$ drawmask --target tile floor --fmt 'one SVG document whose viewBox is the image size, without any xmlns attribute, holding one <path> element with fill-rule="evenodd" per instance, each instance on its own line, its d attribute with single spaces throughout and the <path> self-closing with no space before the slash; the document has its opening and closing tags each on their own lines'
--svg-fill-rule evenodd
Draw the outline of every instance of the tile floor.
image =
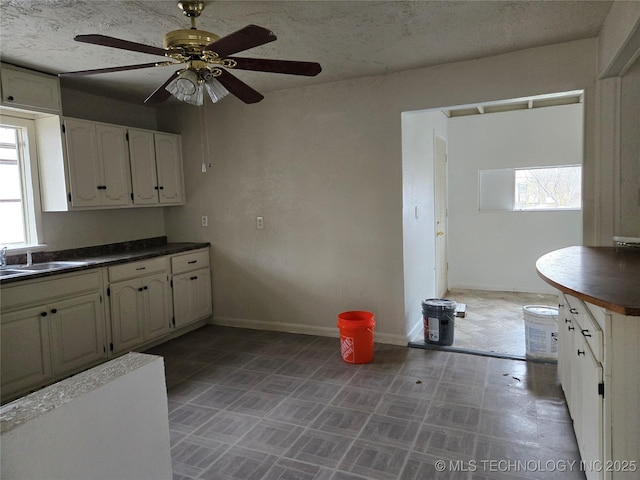
<svg viewBox="0 0 640 480">
<path fill-rule="evenodd" d="M 556 366 L 449 352 L 376 344 L 373 363 L 353 366 L 340 360 L 338 339 L 214 326 L 207 326 L 148 351 L 164 357 L 169 401 L 169 413 L 174 479 L 302 480 L 425 479 L 584 479 L 584 474 L 570 464 L 580 459 L 562 391 L 557 383 Z M 444 461 L 444 472 L 436 470 Z"/>
<path fill-rule="evenodd" d="M 540 305 L 557 306 L 558 300 L 556 295 L 546 295 L 529 293 L 453 289 L 446 295 L 449 299 L 466 304 L 466 316 L 462 318 L 456 318 L 453 347 L 459 349 L 500 354 L 513 358 L 525 358 L 526 350 L 523 311 L 523 307 L 527 305 Z M 424 334 L 420 331 L 412 340 L 411 344 L 424 345 Z"/>
</svg>

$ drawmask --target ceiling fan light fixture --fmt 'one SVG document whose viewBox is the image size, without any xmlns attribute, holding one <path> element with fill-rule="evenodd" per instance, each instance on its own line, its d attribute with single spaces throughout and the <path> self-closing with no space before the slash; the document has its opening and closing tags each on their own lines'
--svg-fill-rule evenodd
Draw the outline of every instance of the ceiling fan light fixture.
<svg viewBox="0 0 640 480">
<path fill-rule="evenodd" d="M 216 103 L 223 98 L 229 94 L 229 91 L 219 82 L 213 78 L 205 81 L 205 88 L 210 97 L 212 102 Z"/>
<path fill-rule="evenodd" d="M 172 81 L 165 87 L 167 91 L 179 100 L 188 103 L 199 106 L 203 104 L 203 88 L 198 77 L 197 72 L 187 69 L 182 72 Z"/>
</svg>

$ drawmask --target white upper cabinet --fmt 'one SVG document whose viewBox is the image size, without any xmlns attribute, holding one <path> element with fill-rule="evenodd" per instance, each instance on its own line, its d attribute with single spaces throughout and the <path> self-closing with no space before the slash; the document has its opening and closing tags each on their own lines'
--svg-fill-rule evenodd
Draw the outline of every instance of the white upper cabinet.
<svg viewBox="0 0 640 480">
<path fill-rule="evenodd" d="M 71 199 L 71 206 L 76 207 L 107 206 L 122 206 L 131 204 L 130 191 L 130 177 L 125 128 L 121 127 L 74 119 L 65 119 L 64 123 Z"/>
<path fill-rule="evenodd" d="M 156 163 L 158 182 L 159 203 L 166 204 L 179 204 L 184 203 L 183 174 L 182 165 L 180 136 L 176 135 L 161 133 L 155 133 L 154 138 L 156 157 Z"/>
<path fill-rule="evenodd" d="M 129 139 L 129 150 L 131 165 L 131 172 L 133 187 L 133 194 L 134 204 L 141 205 L 158 204 L 158 188 L 155 154 L 154 136 L 152 132 L 139 130 L 129 129 L 128 133 Z"/>
<path fill-rule="evenodd" d="M 180 139 L 178 135 L 133 129 L 128 129 L 129 149 L 133 190 L 133 204 L 138 205 L 167 204 L 184 204 L 184 196 L 181 147 Z"/>
<path fill-rule="evenodd" d="M 59 113 L 61 109 L 59 80 L 57 77 L 16 67 L 10 65 L 2 64 L 0 72 L 2 91 L 2 105 L 15 108 L 53 113 Z"/>
<path fill-rule="evenodd" d="M 60 211 L 171 205 L 184 204 L 184 193 L 180 136 L 176 135 L 71 118 L 64 118 L 63 123 L 58 116 L 50 115 L 36 120 L 39 168 L 42 206 L 43 211 Z"/>
</svg>

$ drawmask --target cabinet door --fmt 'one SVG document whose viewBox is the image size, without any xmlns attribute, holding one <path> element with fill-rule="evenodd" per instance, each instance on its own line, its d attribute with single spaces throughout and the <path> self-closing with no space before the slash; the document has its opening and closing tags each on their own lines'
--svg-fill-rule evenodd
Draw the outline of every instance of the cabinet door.
<svg viewBox="0 0 640 480">
<path fill-rule="evenodd" d="M 17 392 L 44 384 L 52 375 L 52 365 L 51 360 L 49 319 L 46 307 L 40 306 L 15 312 L 2 314 L 0 342 L 2 397 L 6 398 Z"/>
<path fill-rule="evenodd" d="M 194 272 L 195 279 L 193 281 L 192 294 L 194 298 L 193 301 L 193 319 L 198 320 L 209 316 L 212 312 L 211 276 L 211 273 L 209 269 L 203 269 Z"/>
<path fill-rule="evenodd" d="M 151 340 L 166 334 L 170 331 L 172 315 L 171 292 L 167 276 L 167 274 L 164 273 L 142 278 L 143 298 L 145 314 L 145 340 Z"/>
<path fill-rule="evenodd" d="M 59 113 L 61 109 L 60 104 L 60 95 L 59 82 L 56 77 L 3 67 L 0 72 L 2 87 L 2 103 L 8 106 L 23 107 L 39 110 Z"/>
<path fill-rule="evenodd" d="M 194 309 L 193 305 L 192 288 L 191 272 L 187 272 L 179 275 L 174 275 L 172 280 L 173 284 L 173 302 L 175 325 L 176 328 L 180 328 L 188 324 L 192 321 L 192 313 Z"/>
<path fill-rule="evenodd" d="M 159 194 L 159 202 L 169 204 L 184 203 L 183 186 L 183 176 L 180 137 L 176 135 L 155 133 L 154 135 L 157 171 Z"/>
<path fill-rule="evenodd" d="M 126 140 L 126 130 L 121 127 L 97 124 L 95 127 L 96 131 L 97 144 L 101 167 L 102 187 L 102 204 L 114 206 L 125 205 L 132 203 L 130 195 L 131 193 L 131 177 Z"/>
<path fill-rule="evenodd" d="M 596 360 L 584 339 L 577 336 L 577 346 L 576 350 L 577 360 L 577 368 L 576 375 L 580 377 L 580 384 L 581 390 L 577 393 L 580 397 L 581 411 L 581 419 L 575 419 L 575 423 L 580 422 L 579 434 L 576 430 L 576 438 L 577 438 L 582 460 L 588 465 L 603 465 L 603 398 L 599 393 L 598 386 L 602 381 L 602 367 Z M 596 468 L 585 468 L 586 480 L 602 480 L 604 474 Z"/>
<path fill-rule="evenodd" d="M 208 268 L 173 276 L 173 289 L 174 309 L 175 327 L 179 328 L 201 319 L 205 318 L 210 315 L 212 311 L 211 298 L 211 286 L 210 271 Z"/>
<path fill-rule="evenodd" d="M 102 190 L 97 187 L 102 186 L 101 169 L 99 162 L 95 124 L 89 122 L 72 119 L 65 119 L 64 124 L 70 186 L 72 202 L 73 206 L 77 207 L 98 206 L 102 205 Z"/>
<path fill-rule="evenodd" d="M 91 365 L 107 357 L 104 314 L 100 293 L 96 293 L 53 303 L 48 306 L 50 315 L 53 361 L 53 368 L 55 375 L 78 371 L 83 367 Z"/>
<path fill-rule="evenodd" d="M 158 203 L 158 186 L 156 168 L 154 134 L 151 132 L 128 129 L 132 184 L 134 199 L 133 203 L 137 205 Z"/>
<path fill-rule="evenodd" d="M 110 297 L 112 328 L 113 346 L 114 353 L 118 353 L 135 347 L 141 344 L 144 340 L 144 312 L 140 294 L 142 286 L 142 282 L 139 278 L 133 280 L 110 284 Z"/>
</svg>

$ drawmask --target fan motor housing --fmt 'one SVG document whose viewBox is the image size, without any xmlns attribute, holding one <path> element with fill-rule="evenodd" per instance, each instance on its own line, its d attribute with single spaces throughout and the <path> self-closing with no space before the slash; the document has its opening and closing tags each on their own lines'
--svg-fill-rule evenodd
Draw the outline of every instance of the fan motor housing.
<svg viewBox="0 0 640 480">
<path fill-rule="evenodd" d="M 193 29 L 182 29 L 168 32 L 164 37 L 164 48 L 169 49 L 178 47 L 179 48 L 203 47 L 220 39 L 220 37 L 213 33 L 201 30 Z"/>
</svg>

